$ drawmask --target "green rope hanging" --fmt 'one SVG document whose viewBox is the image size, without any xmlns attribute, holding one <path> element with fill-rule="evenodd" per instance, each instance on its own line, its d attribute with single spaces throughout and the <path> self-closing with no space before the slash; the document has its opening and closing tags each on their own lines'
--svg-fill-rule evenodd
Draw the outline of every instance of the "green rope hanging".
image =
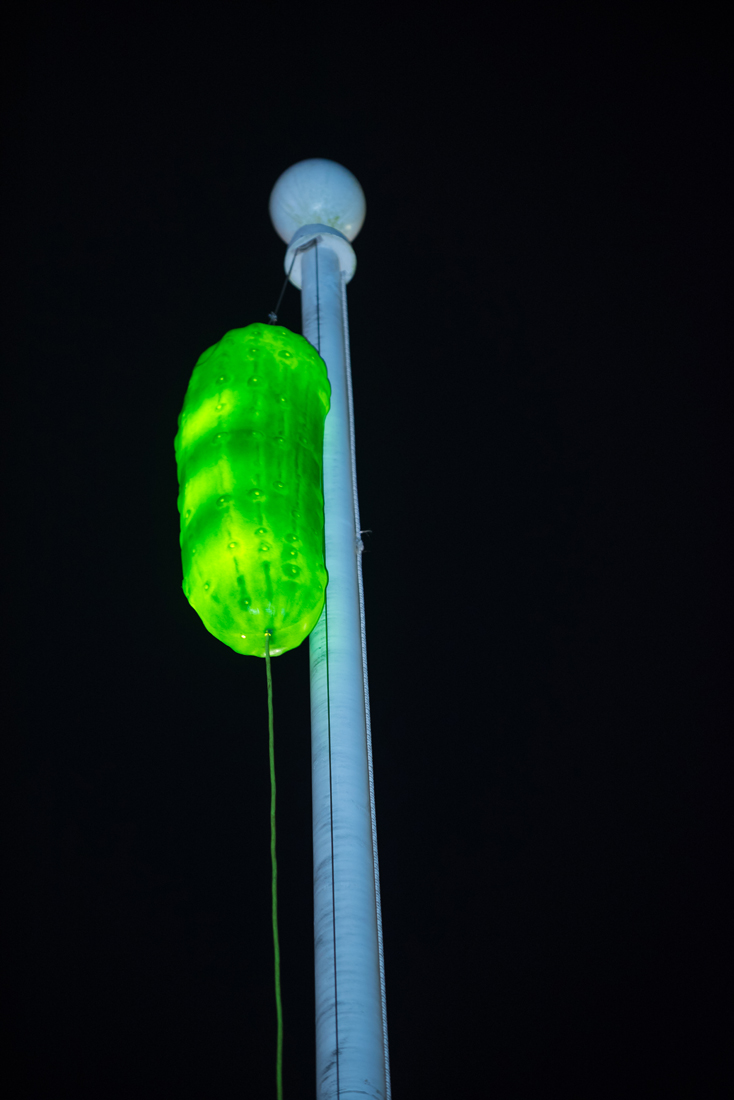
<svg viewBox="0 0 734 1100">
<path fill-rule="evenodd" d="M 280 977 L 280 953 L 278 927 L 277 894 L 276 822 L 276 792 L 274 744 L 273 700 L 270 649 L 270 633 L 266 632 L 266 641 L 265 648 L 268 702 L 269 734 L 269 751 L 271 794 L 270 820 L 271 828 L 272 901 L 272 915 L 274 954 L 275 990 L 277 1021 L 277 1043 L 276 1066 L 277 1100 L 282 1100 L 283 1093 L 282 1082 L 283 1026 Z"/>
</svg>

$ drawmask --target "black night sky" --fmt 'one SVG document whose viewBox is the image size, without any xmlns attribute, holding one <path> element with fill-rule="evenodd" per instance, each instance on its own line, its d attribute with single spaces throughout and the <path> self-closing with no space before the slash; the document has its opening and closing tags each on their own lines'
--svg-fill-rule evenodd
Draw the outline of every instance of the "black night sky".
<svg viewBox="0 0 734 1100">
<path fill-rule="evenodd" d="M 237 656 L 207 633 L 181 592 L 173 434 L 195 359 L 229 329 L 267 318 L 282 286 L 284 248 L 268 221 L 268 193 L 283 169 L 308 156 L 332 157 L 356 173 L 368 200 L 349 296 L 361 513 L 368 535 L 364 563 L 394 1100 L 728 1096 L 726 831 L 730 754 L 725 702 L 729 600 L 724 522 L 730 486 L 726 464 L 730 364 L 724 347 L 731 245 L 725 214 L 729 79 L 722 23 L 705 8 L 508 4 L 486 10 L 306 8 L 246 4 L 162 5 L 65 3 L 27 6 L 11 47 L 5 210 L 15 259 L 7 285 L 5 425 L 6 673 L 7 922 L 4 988 L 13 1100 L 154 1100 L 274 1096 L 275 1022 L 270 924 L 267 718 L 264 662 Z M 286 1100 L 314 1100 L 314 1040 L 308 657 L 306 645 L 274 661 Z M 279 319 L 300 331 L 299 292 L 288 288 Z"/>
</svg>

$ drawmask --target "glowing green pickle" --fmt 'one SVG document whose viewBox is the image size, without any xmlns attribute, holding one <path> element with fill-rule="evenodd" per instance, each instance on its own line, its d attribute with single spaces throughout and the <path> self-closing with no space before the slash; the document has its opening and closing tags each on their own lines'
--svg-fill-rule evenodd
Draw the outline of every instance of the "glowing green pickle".
<svg viewBox="0 0 734 1100">
<path fill-rule="evenodd" d="M 325 363 L 304 338 L 282 327 L 256 324 L 230 331 L 198 359 L 187 390 L 175 443 L 178 472 L 184 593 L 210 633 L 242 655 L 265 656 L 265 632 L 270 631 L 270 654 L 276 655 L 298 646 L 311 632 L 321 614 L 327 580 L 323 547 L 324 516 L 322 486 L 323 433 L 331 393 Z"/>
</svg>

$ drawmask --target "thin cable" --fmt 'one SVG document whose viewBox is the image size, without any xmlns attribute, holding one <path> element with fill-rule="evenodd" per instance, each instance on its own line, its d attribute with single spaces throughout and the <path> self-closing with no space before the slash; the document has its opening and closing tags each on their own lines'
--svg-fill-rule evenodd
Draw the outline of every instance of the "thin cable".
<svg viewBox="0 0 734 1100">
<path fill-rule="evenodd" d="M 332 768 L 332 757 L 330 711 L 329 647 L 328 624 L 328 597 L 325 591 L 324 604 L 326 673 L 327 699 L 327 727 L 329 774 L 330 843 L 331 847 L 332 914 L 333 955 L 334 961 L 334 993 L 336 1065 L 336 1096 L 338 1100 L 340 1096 L 340 1071 L 339 1048 L 337 963 L 336 937 L 335 878 Z M 320 300 L 318 254 L 318 241 L 314 241 L 317 309 L 317 349 L 320 355 Z"/>
<path fill-rule="evenodd" d="M 268 316 L 268 323 L 273 324 L 277 323 L 278 317 L 278 313 L 282 300 L 293 270 L 298 254 L 306 251 L 317 245 L 317 239 L 312 239 L 306 244 L 295 249 L 289 270 L 286 276 L 275 310 L 270 312 Z"/>
<path fill-rule="evenodd" d="M 320 355 L 320 308 L 319 285 L 318 243 L 318 238 L 312 242 L 315 249 L 315 263 L 316 285 L 317 307 L 317 349 Z"/>
<path fill-rule="evenodd" d="M 269 322 L 267 323 L 273 324 L 277 323 L 278 317 L 278 312 L 293 269 L 297 255 L 303 249 L 296 249 L 294 252 L 291 264 L 283 285 L 274 311 L 269 312 Z"/>
<path fill-rule="evenodd" d="M 391 1086 L 388 1037 L 382 917 L 377 840 L 370 707 L 367 661 L 364 595 L 362 565 L 362 542 L 356 472 L 356 456 L 354 412 L 346 289 L 346 276 L 342 271 L 341 280 L 342 315 L 349 417 L 352 485 L 355 528 L 358 540 L 357 564 L 364 699 L 373 858 L 373 866 L 378 944 L 384 1058 L 386 1085 L 386 1100 L 391 1100 Z"/>
<path fill-rule="evenodd" d="M 275 987 L 277 1022 L 276 1085 L 277 1091 L 277 1100 L 283 1099 L 282 1071 L 283 1039 L 283 1026 L 280 973 L 280 957 L 277 904 L 276 816 L 276 791 L 274 745 L 273 699 L 270 652 L 270 631 L 265 632 L 265 651 L 268 699 L 270 779 L 271 783 L 271 801 L 270 814 L 271 836 L 272 892 L 272 916 L 274 951 Z"/>
</svg>

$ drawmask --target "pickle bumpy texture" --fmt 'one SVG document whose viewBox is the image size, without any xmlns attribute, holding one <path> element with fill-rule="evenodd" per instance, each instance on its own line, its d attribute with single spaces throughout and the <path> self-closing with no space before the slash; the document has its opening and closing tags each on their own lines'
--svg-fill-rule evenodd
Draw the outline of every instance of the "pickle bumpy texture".
<svg viewBox="0 0 734 1100">
<path fill-rule="evenodd" d="M 313 629 L 322 610 L 327 579 L 324 557 L 324 516 L 322 473 L 324 423 L 330 402 L 330 386 L 324 362 L 306 339 L 284 328 L 258 323 L 232 330 L 198 359 L 187 390 L 175 442 L 178 473 L 184 593 L 210 633 L 239 653 L 264 657 L 266 632 L 270 634 L 270 655 L 277 655 L 298 646 Z"/>
</svg>

